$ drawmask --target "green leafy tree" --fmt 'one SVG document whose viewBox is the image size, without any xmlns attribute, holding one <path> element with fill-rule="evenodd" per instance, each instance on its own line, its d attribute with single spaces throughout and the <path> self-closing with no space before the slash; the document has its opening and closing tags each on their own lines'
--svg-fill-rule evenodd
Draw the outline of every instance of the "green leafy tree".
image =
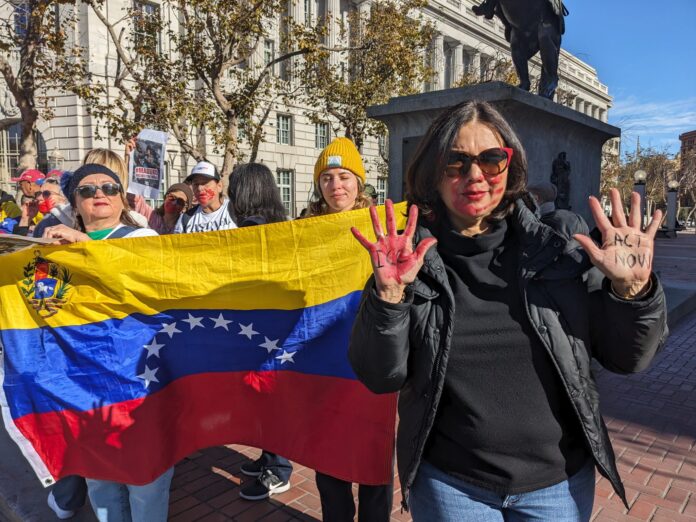
<svg viewBox="0 0 696 522">
<path fill-rule="evenodd" d="M 268 53 L 264 46 L 276 34 L 278 25 L 288 18 L 288 2 L 276 0 L 222 2 L 215 0 L 166 0 L 161 3 L 161 10 L 171 15 L 166 18 L 159 13 L 145 15 L 137 6 L 126 9 L 123 16 L 113 22 L 106 16 L 102 0 L 85 0 L 106 28 L 117 53 L 120 71 L 114 85 L 122 95 L 107 102 L 104 97 L 90 107 L 92 112 L 110 122 L 110 132 L 124 141 L 147 125 L 171 132 L 185 152 L 198 160 L 206 158 L 206 141 L 210 138 L 214 151 L 223 155 L 222 175 L 229 174 L 239 156 L 240 138 L 249 142 L 254 157 L 263 138 L 263 127 L 275 102 L 283 95 L 289 96 L 298 87 L 280 76 L 283 65 L 300 56 L 330 49 L 321 42 L 321 31 L 298 25 L 292 27 L 293 46 L 284 45 L 280 53 Z M 168 49 L 162 49 L 159 41 L 168 43 Z"/>
<path fill-rule="evenodd" d="M 660 150 L 653 148 L 644 148 L 639 151 L 626 153 L 621 161 L 605 162 L 602 172 L 601 187 L 602 195 L 607 196 L 609 188 L 615 187 L 620 190 L 624 202 L 628 207 L 630 200 L 630 195 L 634 186 L 634 175 L 636 171 L 641 170 L 645 171 L 647 175 L 646 182 L 646 194 L 647 212 L 650 216 L 656 208 L 666 209 L 667 183 L 671 180 L 676 178 L 678 170 L 678 165 L 673 155 L 666 150 Z"/>
<path fill-rule="evenodd" d="M 343 19 L 337 21 L 329 16 L 324 20 L 324 28 L 336 23 L 339 28 L 340 38 L 348 48 L 331 56 L 324 50 L 306 56 L 298 71 L 298 76 L 305 87 L 303 99 L 313 110 L 307 115 L 316 122 L 329 120 L 336 126 L 335 131 L 343 133 L 360 147 L 368 136 L 376 137 L 385 133 L 386 129 L 382 123 L 367 117 L 366 110 L 368 106 L 385 103 L 392 97 L 418 93 L 423 83 L 432 73 L 424 58 L 433 36 L 433 25 L 424 22 L 418 11 L 427 3 L 422 0 L 378 0 L 371 4 L 369 10 L 351 9 Z"/>
<path fill-rule="evenodd" d="M 82 54 L 80 47 L 71 41 L 72 25 L 75 19 L 75 7 L 72 1 L 25 0 L 21 1 L 0 0 L 0 75 L 19 112 L 19 119 L 2 122 L 7 126 L 21 121 L 21 134 L 19 170 L 36 167 L 37 150 L 35 138 L 36 125 L 39 118 L 49 119 L 53 117 L 52 104 L 53 96 L 62 91 L 78 92 L 86 97 L 90 93 L 89 85 L 90 77 L 81 58 Z"/>
</svg>

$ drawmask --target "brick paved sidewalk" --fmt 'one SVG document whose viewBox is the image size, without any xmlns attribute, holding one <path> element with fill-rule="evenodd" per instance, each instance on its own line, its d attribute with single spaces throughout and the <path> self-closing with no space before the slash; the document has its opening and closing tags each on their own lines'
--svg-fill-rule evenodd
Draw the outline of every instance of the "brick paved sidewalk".
<svg viewBox="0 0 696 522">
<path fill-rule="evenodd" d="M 624 480 L 631 508 L 627 513 L 613 493 L 607 481 L 603 479 L 598 482 L 594 521 L 634 520 L 665 521 L 696 521 L 696 314 L 692 314 L 673 331 L 666 347 L 649 370 L 641 374 L 626 376 L 617 376 L 605 371 L 599 376 L 602 408 L 618 459 L 619 470 Z"/>
<path fill-rule="evenodd" d="M 626 486 L 631 509 L 627 512 L 605 479 L 598 480 L 593 521 L 696 521 L 696 314 L 691 314 L 672 334 L 665 349 L 648 372 L 630 376 L 618 376 L 599 370 L 598 375 L 603 411 L 617 455 L 619 468 Z M 238 498 L 239 486 L 246 477 L 239 470 L 242 463 L 259 455 L 259 451 L 241 445 L 209 449 L 190 456 L 177 466 L 171 493 L 170 518 L 172 522 L 199 521 L 203 522 L 263 520 L 269 522 L 321 519 L 321 508 L 312 470 L 297 465 L 291 479 L 292 489 L 267 501 L 251 502 Z M 409 515 L 400 513 L 401 496 L 397 481 L 392 521 L 410 520 Z"/>
<path fill-rule="evenodd" d="M 187 522 L 191 521 L 214 522 L 230 520 L 276 522 L 295 520 L 313 521 L 321 519 L 321 509 L 318 491 L 314 479 L 314 471 L 296 464 L 291 479 L 291 489 L 266 501 L 247 501 L 239 497 L 239 486 L 246 480 L 254 480 L 241 473 L 240 468 L 243 463 L 256 458 L 260 455 L 260 450 L 238 445 L 210 448 L 187 458 L 177 466 L 171 493 L 169 518 L 170 522 Z M 392 519 L 396 521 L 410 520 L 409 516 L 400 514 L 400 490 L 397 483 L 394 497 L 395 511 Z M 355 485 L 354 494 L 358 493 Z"/>
</svg>

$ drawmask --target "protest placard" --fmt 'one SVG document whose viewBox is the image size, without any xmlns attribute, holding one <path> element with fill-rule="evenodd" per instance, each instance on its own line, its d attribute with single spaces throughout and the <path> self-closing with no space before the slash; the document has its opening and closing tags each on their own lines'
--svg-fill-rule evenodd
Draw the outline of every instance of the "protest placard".
<svg viewBox="0 0 696 522">
<path fill-rule="evenodd" d="M 167 133 L 150 129 L 143 129 L 137 137 L 134 149 L 131 153 L 129 164 L 129 181 L 128 192 L 148 198 L 158 199 L 160 191 L 161 183 L 164 178 L 164 162 L 168 137 Z"/>
</svg>

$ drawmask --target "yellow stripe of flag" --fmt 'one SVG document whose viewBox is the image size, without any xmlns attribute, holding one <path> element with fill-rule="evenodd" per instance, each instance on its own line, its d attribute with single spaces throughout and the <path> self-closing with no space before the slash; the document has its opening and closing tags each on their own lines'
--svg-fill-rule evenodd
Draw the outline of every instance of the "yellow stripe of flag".
<svg viewBox="0 0 696 522">
<path fill-rule="evenodd" d="M 0 329 L 27 329 L 45 325 L 56 326 L 77 325 L 124 317 L 134 313 L 152 314 L 171 309 L 229 309 L 236 310 L 277 309 L 290 310 L 318 305 L 362 289 L 371 272 L 369 256 L 349 231 L 355 225 L 367 238 L 374 238 L 368 209 L 358 211 L 221 232 L 88 242 L 64 246 L 52 246 L 29 249 L 3 257 L 0 273 Z M 25 277 L 24 269 L 35 259 L 36 253 L 58 267 L 67 269 L 71 277 L 65 302 L 54 315 L 39 314 L 22 291 L 32 277 Z M 395 206 L 398 228 L 405 228 L 405 207 L 404 203 Z M 380 217 L 384 220 L 384 207 L 379 207 Z"/>
</svg>

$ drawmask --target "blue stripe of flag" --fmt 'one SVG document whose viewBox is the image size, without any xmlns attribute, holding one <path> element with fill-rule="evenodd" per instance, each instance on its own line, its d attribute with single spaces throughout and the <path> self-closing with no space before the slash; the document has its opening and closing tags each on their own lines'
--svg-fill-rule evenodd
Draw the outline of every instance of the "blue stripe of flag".
<svg viewBox="0 0 696 522">
<path fill-rule="evenodd" d="M 3 385 L 13 419 L 32 413 L 42 413 L 67 409 L 81 411 L 142 397 L 159 389 L 176 379 L 198 373 L 278 370 L 288 370 L 308 374 L 356 379 L 347 359 L 347 347 L 351 329 L 359 304 L 361 292 L 354 292 L 339 299 L 304 309 L 239 311 L 225 310 L 172 310 L 152 315 L 134 314 L 123 319 L 114 319 L 85 325 L 54 328 L 45 327 L 29 330 L 5 330 L 0 332 L 5 349 L 5 379 Z"/>
</svg>

